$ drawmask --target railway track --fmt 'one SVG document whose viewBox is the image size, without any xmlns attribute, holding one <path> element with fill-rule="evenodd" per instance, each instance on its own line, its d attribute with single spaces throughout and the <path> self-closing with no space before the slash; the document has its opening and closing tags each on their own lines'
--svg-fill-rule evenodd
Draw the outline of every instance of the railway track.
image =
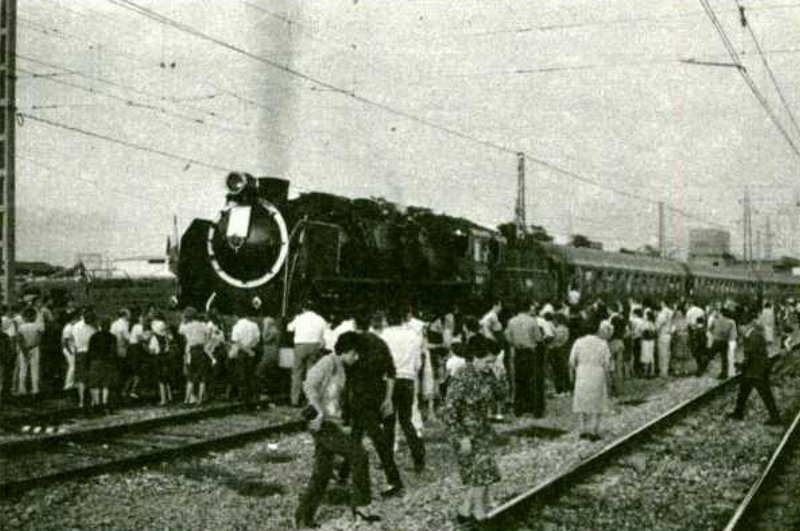
<svg viewBox="0 0 800 531">
<path fill-rule="evenodd" d="M 800 497 L 800 486 L 796 480 L 800 475 L 800 413 L 797 414 L 771 458 L 766 468 L 753 485 L 725 527 L 725 531 L 754 531 L 784 529 L 800 529 L 800 507 L 797 502 Z"/>
<path fill-rule="evenodd" d="M 631 433 L 615 441 L 580 463 L 496 507 L 480 525 L 487 529 L 607 529 L 611 530 L 670 529 L 717 529 L 722 527 L 768 459 L 780 439 L 782 428 L 764 426 L 752 418 L 767 418 L 758 403 L 758 412 L 753 412 L 754 400 L 751 396 L 750 422 L 735 422 L 725 418 L 724 413 L 733 409 L 738 377 L 734 377 L 698 396 L 679 405 Z M 775 371 L 783 374 L 773 384 L 785 407 L 789 396 L 794 400 L 793 408 L 800 408 L 800 400 L 793 391 L 799 381 L 797 359 L 792 359 L 793 369 Z"/>
<path fill-rule="evenodd" d="M 106 436 L 182 423 L 270 407 L 267 401 L 252 404 L 237 402 L 222 404 L 214 404 L 197 408 L 183 409 L 144 408 L 137 411 L 124 411 L 117 415 L 98 418 L 92 421 L 87 421 L 83 426 L 70 424 L 77 418 L 61 411 L 16 416 L 5 421 L 13 434 L 0 439 L 0 456 L 16 452 L 23 452 L 64 441 L 90 440 L 98 436 Z M 85 418 L 85 413 L 81 412 L 81 416 Z"/>
<path fill-rule="evenodd" d="M 204 411 L 191 411 L 184 414 L 107 426 L 75 432 L 60 433 L 33 438 L 10 441 L 0 444 L 0 497 L 10 497 L 36 487 L 59 481 L 82 478 L 104 473 L 129 469 L 164 460 L 217 449 L 233 447 L 268 436 L 303 429 L 304 423 L 293 416 L 277 415 L 271 411 L 246 411 L 247 406 L 235 407 Z"/>
</svg>

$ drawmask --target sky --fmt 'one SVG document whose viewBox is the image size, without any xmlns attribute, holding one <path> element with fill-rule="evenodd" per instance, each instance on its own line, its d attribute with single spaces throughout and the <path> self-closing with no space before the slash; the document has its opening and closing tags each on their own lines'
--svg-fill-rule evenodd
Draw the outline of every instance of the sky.
<svg viewBox="0 0 800 531">
<path fill-rule="evenodd" d="M 800 132 L 783 103 L 800 119 L 800 3 L 789 0 L 740 0 L 756 40 L 741 26 L 736 1 L 708 0 L 745 71 L 793 145 L 782 135 L 735 67 L 688 64 L 685 60 L 733 63 L 700 1 L 678 0 L 491 0 L 324 1 L 256 0 L 18 0 L 17 259 L 72 265 L 78 253 L 99 253 L 108 258 L 162 254 L 176 217 L 180 232 L 196 217 L 214 218 L 224 202 L 224 175 L 232 170 L 289 178 L 293 194 L 317 190 L 352 197 L 377 197 L 468 218 L 491 227 L 514 219 L 518 151 L 526 154 L 527 222 L 543 226 L 561 242 L 577 232 L 603 243 L 608 250 L 658 243 L 658 202 L 665 202 L 666 247 L 678 257 L 685 255 L 689 229 L 711 227 L 730 229 L 733 253 L 741 255 L 743 196 L 747 185 L 752 199 L 754 245 L 763 255 L 769 218 L 773 256 L 799 253 Z M 764 67 L 755 43 L 759 45 L 773 74 Z"/>
</svg>

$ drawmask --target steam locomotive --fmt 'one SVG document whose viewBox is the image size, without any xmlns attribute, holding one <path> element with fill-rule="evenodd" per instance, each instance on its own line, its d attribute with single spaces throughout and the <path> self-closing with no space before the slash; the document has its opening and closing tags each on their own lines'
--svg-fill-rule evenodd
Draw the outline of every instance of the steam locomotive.
<svg viewBox="0 0 800 531">
<path fill-rule="evenodd" d="M 312 298 L 330 312 L 366 304 L 381 308 L 400 303 L 435 312 L 459 305 L 465 312 L 485 309 L 490 300 L 551 299 L 562 297 L 571 286 L 588 297 L 615 300 L 669 297 L 675 299 L 692 296 L 699 299 L 800 297 L 800 279 L 785 275 L 761 274 L 725 268 L 700 268 L 672 260 L 562 246 L 481 226 L 469 220 L 436 213 L 427 208 L 401 207 L 379 199 L 352 199 L 324 193 L 307 193 L 289 200 L 287 180 L 235 172 L 228 175 L 226 201 L 216 220 L 195 219 L 182 237 L 178 267 L 180 304 L 204 308 L 215 307 L 224 313 L 266 314 L 284 316 L 293 313 L 304 300 Z"/>
</svg>

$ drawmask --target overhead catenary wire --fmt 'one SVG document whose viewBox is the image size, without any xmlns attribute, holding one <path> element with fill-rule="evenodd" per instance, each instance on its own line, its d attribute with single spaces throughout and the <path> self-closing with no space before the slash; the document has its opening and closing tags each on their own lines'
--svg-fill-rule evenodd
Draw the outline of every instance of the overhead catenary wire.
<svg viewBox="0 0 800 531">
<path fill-rule="evenodd" d="M 81 128 L 53 120 L 46 119 L 26 112 L 19 112 L 18 115 L 25 119 L 48 125 L 52 127 L 58 128 L 124 146 L 133 149 L 161 156 L 167 158 L 208 168 L 220 171 L 227 172 L 235 171 L 235 169 L 210 163 L 191 157 L 176 154 L 159 149 L 116 138 L 100 133 Z"/>
<path fill-rule="evenodd" d="M 793 112 L 787 101 L 773 70 L 768 62 L 753 28 L 752 23 L 746 16 L 745 10 L 739 0 L 734 0 L 737 6 L 740 10 L 742 23 L 748 30 L 758 52 L 762 62 L 789 117 L 794 127 L 794 131 L 798 134 L 798 138 L 800 138 L 800 127 L 797 122 Z"/>
<path fill-rule="evenodd" d="M 488 29 L 475 30 L 467 32 L 455 32 L 431 35 L 435 38 L 449 37 L 449 39 L 458 38 L 493 36 L 507 34 L 520 34 L 561 30 L 569 30 L 595 27 L 606 28 L 621 25 L 634 25 L 644 23 L 673 21 L 686 18 L 693 18 L 704 13 L 699 11 L 686 11 L 680 13 L 665 15 L 652 15 L 633 17 L 625 17 L 613 19 L 595 20 L 523 26 L 512 28 Z M 800 3 L 794 2 L 786 4 L 771 4 L 749 8 L 754 11 L 762 11 L 800 8 Z M 731 12 L 734 10 L 725 10 Z"/>
<path fill-rule="evenodd" d="M 633 194 L 624 190 L 614 188 L 590 179 L 586 178 L 575 172 L 572 172 L 547 161 L 534 157 L 529 157 L 532 161 L 546 166 L 553 170 L 571 177 L 576 178 L 580 177 L 583 181 L 619 194 L 642 201 L 646 201 L 652 204 L 658 202 L 651 199 L 646 198 L 637 194 Z M 350 94 L 341 88 L 314 80 L 314 82 L 341 94 L 357 99 L 361 95 Z M 512 151 L 516 154 L 516 150 L 510 150 L 504 146 L 500 146 L 504 152 Z M 379 101 L 377 107 L 382 108 Z M 124 2 L 130 4 L 134 2 Z M 482 142 L 482 138 L 477 140 Z"/>
<path fill-rule="evenodd" d="M 253 53 L 241 47 L 200 31 L 193 27 L 165 16 L 128 0 L 107 0 L 108 2 L 131 11 L 145 17 L 248 57 L 254 60 L 275 68 L 288 74 L 341 94 L 363 104 L 381 109 L 389 113 L 437 130 L 441 131 L 464 140 L 516 156 L 517 150 L 483 139 L 468 134 L 450 127 L 439 124 L 405 111 L 366 97 L 290 67 L 279 63 L 266 57 Z"/>
<path fill-rule="evenodd" d="M 70 174 L 70 176 L 76 179 L 87 183 L 93 186 L 99 190 L 117 195 L 126 199 L 134 198 L 140 200 L 143 204 L 154 212 L 160 212 L 153 207 L 158 205 L 172 209 L 180 206 L 181 202 L 169 203 L 161 201 L 151 195 L 147 196 L 135 194 L 131 193 L 118 187 L 110 186 L 108 182 L 99 182 L 93 179 L 88 178 L 78 174 Z M 30 156 L 20 154 L 18 157 L 32 164 L 40 167 L 46 170 L 53 175 L 64 176 L 64 168 L 57 168 L 51 165 L 43 163 L 37 158 Z"/>
<path fill-rule="evenodd" d="M 159 106 L 140 102 L 130 98 L 113 94 L 105 91 L 59 79 L 51 77 L 47 74 L 42 74 L 22 68 L 17 68 L 18 71 L 31 74 L 33 78 L 40 79 L 53 83 L 73 88 L 90 94 L 97 95 L 119 101 L 123 103 L 127 106 L 139 108 L 148 110 L 202 125 L 207 125 L 204 119 L 190 116 L 175 112 Z"/>
<path fill-rule="evenodd" d="M 31 73 L 35 77 L 53 77 L 57 75 L 71 75 L 81 77 L 98 82 L 140 95 L 166 102 L 175 103 L 189 110 L 209 116 L 216 117 L 217 113 L 204 108 L 188 105 L 167 97 L 162 94 L 158 94 L 102 77 L 93 75 L 50 62 L 26 55 L 17 53 L 15 57 L 43 66 L 60 70 L 51 74 Z"/>
<path fill-rule="evenodd" d="M 367 98 L 315 77 L 283 65 L 223 40 L 207 34 L 185 24 L 172 19 L 128 0 L 106 0 L 109 2 L 134 12 L 147 18 L 223 47 L 280 70 L 288 74 L 313 83 L 371 106 L 377 107 L 390 113 L 447 133 L 465 140 L 492 148 L 496 150 L 516 156 L 518 150 L 472 136 L 452 128 L 440 125 L 431 121 Z M 535 156 L 525 155 L 528 159 L 557 172 L 596 186 L 607 189 L 624 196 L 653 204 L 658 204 L 655 200 L 592 180 L 577 173 Z"/>
<path fill-rule="evenodd" d="M 701 5 L 705 8 L 706 13 L 720 37 L 729 55 L 736 65 L 738 65 L 737 70 L 742 77 L 757 100 L 791 148 L 795 154 L 800 160 L 800 150 L 776 116 L 770 107 L 767 101 L 747 71 L 743 66 L 738 54 L 734 48 L 708 0 L 700 0 Z"/>
<path fill-rule="evenodd" d="M 35 78 L 39 78 L 78 89 L 93 95 L 98 95 L 111 98 L 121 102 L 127 106 L 162 112 L 166 112 L 171 116 L 183 118 L 180 114 L 169 113 L 163 108 L 121 97 L 92 88 L 58 79 L 52 79 L 48 74 L 30 73 Z M 284 139 L 287 143 L 281 143 L 269 138 L 262 140 L 287 149 L 297 149 L 304 152 L 320 154 L 345 162 L 358 162 L 354 159 L 341 157 L 327 149 L 313 149 L 296 145 L 294 139 L 281 134 L 272 133 Z M 234 129 L 202 121 L 187 117 L 187 121 L 199 125 L 211 127 L 228 132 L 252 135 L 254 131 L 238 128 Z M 57 109 L 65 107 L 85 106 L 88 104 L 66 104 L 62 105 L 34 105 L 29 110 L 42 110 Z M 370 161 L 374 158 L 389 160 L 376 151 L 372 151 L 373 156 L 365 160 Z M 39 61 L 36 62 L 55 68 L 62 68 L 61 66 Z M 261 104 L 253 100 L 247 100 L 252 104 L 261 107 Z M 158 95 L 158 99 L 162 100 L 165 98 Z M 27 60 L 33 60 L 32 58 L 22 57 Z M 367 145 L 370 150 L 375 146 Z M 21 69 L 25 72 L 31 71 Z"/>
</svg>

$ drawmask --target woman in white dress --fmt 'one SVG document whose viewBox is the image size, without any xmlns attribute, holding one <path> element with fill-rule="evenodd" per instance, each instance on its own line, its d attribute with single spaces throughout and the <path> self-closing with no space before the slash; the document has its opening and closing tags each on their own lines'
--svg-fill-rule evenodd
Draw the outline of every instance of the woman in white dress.
<svg viewBox="0 0 800 531">
<path fill-rule="evenodd" d="M 575 382 L 573 400 L 573 412 L 580 414 L 581 422 L 580 438 L 595 441 L 601 438 L 599 432 L 601 416 L 609 410 L 608 385 L 612 368 L 612 357 L 607 341 L 601 338 L 599 334 L 600 323 L 593 327 L 595 332 L 579 338 L 574 344 L 571 351 L 569 363 Z"/>
<path fill-rule="evenodd" d="M 657 334 L 654 313 L 649 309 L 646 310 L 641 333 L 641 346 L 640 363 L 642 368 L 643 374 L 645 378 L 651 378 L 654 376 L 653 371 L 655 356 L 655 346 Z"/>
</svg>

